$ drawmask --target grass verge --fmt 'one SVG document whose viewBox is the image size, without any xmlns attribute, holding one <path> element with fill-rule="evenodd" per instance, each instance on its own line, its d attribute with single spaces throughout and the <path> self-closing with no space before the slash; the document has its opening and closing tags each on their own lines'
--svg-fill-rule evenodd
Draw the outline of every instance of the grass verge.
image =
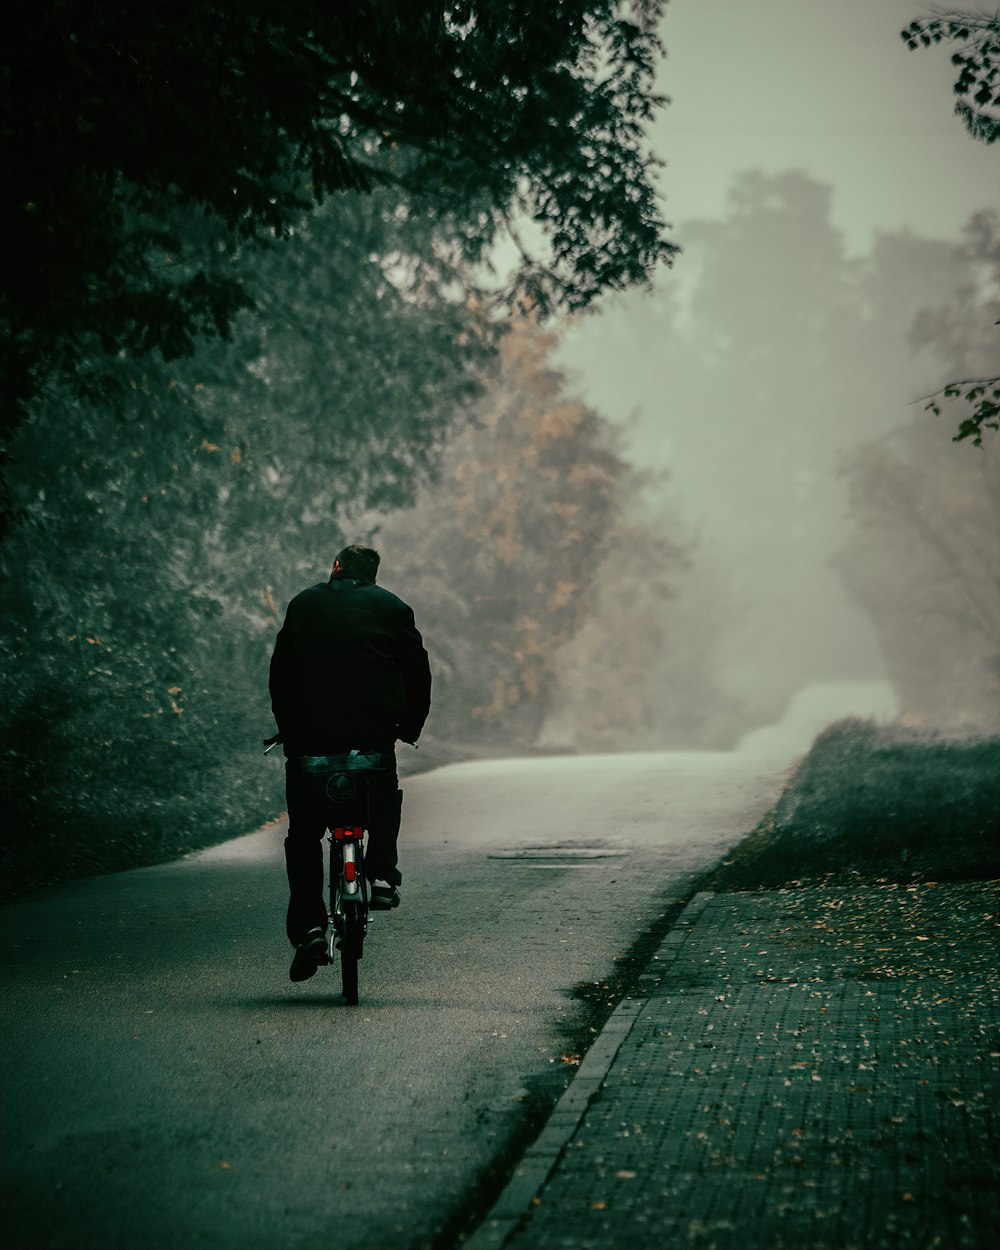
<svg viewBox="0 0 1000 1250">
<path fill-rule="evenodd" d="M 924 881 L 986 880 L 1000 877 L 1000 738 L 953 740 L 933 737 L 895 726 L 880 727 L 870 722 L 851 719 L 834 724 L 819 736 L 771 813 L 700 885 L 703 890 L 732 891 L 828 885 L 905 884 Z"/>
</svg>

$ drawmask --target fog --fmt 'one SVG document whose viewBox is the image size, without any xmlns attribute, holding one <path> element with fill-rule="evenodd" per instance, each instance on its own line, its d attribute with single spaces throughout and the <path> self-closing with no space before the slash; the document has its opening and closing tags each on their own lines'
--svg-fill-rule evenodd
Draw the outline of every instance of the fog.
<svg viewBox="0 0 1000 1250">
<path fill-rule="evenodd" d="M 629 460 L 668 476 L 660 491 L 675 506 L 715 591 L 699 606 L 719 635 L 717 681 L 749 722 L 777 721 L 796 692 L 814 683 L 900 681 L 899 638 L 929 631 L 918 665 L 947 667 L 948 653 L 971 648 L 985 654 L 975 676 L 945 680 L 933 695 L 899 690 L 901 711 L 919 723 L 995 724 L 997 606 L 996 447 L 950 443 L 958 415 L 931 416 L 918 401 L 964 369 L 996 372 L 996 237 L 973 258 L 956 253 L 973 215 L 997 206 L 996 153 L 969 137 L 952 111 L 952 67 L 945 47 L 909 52 L 897 32 L 922 11 L 907 0 L 823 3 L 672 0 L 661 31 L 668 51 L 659 87 L 672 101 L 654 132 L 674 238 L 684 251 L 650 291 L 610 300 L 567 331 L 558 358 L 574 389 L 622 428 Z M 926 525 L 891 527 L 886 517 L 858 529 L 857 459 L 877 446 L 940 476 L 942 495 Z M 966 593 L 937 571 L 930 549 L 950 532 L 957 551 L 974 545 L 984 592 L 979 632 L 957 621 L 943 631 L 931 618 L 952 608 Z M 871 570 L 873 524 L 886 548 L 881 560 L 907 583 L 877 621 L 858 582 L 879 580 Z M 977 517 L 952 518 L 947 507 L 976 497 Z M 921 312 L 941 320 L 917 342 L 913 325 Z M 670 604 L 664 624 L 666 649 L 672 641 Z M 668 674 L 658 694 L 671 698 Z"/>
</svg>

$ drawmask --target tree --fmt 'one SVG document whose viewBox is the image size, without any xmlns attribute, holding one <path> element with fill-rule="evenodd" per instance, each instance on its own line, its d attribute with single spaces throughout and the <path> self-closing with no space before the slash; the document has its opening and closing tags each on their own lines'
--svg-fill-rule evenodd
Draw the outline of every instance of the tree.
<svg viewBox="0 0 1000 1250">
<path fill-rule="evenodd" d="M 555 0 L 542 6 L 527 0 L 434 3 L 409 0 L 302 0 L 276 5 L 258 0 L 150 0 L 142 5 L 65 0 L 44 6 L 10 0 L 4 11 L 2 136 L 6 155 L 0 215 L 5 287 L 0 313 L 4 338 L 4 428 L 10 430 L 48 377 L 68 377 L 89 394 L 103 394 L 118 373 L 104 361 L 160 353 L 167 361 L 191 353 L 199 334 L 229 335 L 238 312 L 256 302 L 255 285 L 231 263 L 239 247 L 290 235 L 309 209 L 330 197 L 394 185 L 434 206 L 441 243 L 467 259 L 480 259 L 518 215 L 531 219 L 549 241 L 548 258 L 525 260 L 508 294 L 582 308 L 600 292 L 641 282 L 676 249 L 665 240 L 644 128 L 663 101 L 651 92 L 663 0 Z"/>
<path fill-rule="evenodd" d="M 981 262 L 953 245 L 904 232 L 876 237 L 870 254 L 849 260 L 831 223 L 829 189 L 798 172 L 776 175 L 744 174 L 736 182 L 721 220 L 683 223 L 686 283 L 662 282 L 651 299 L 624 300 L 595 326 L 585 317 L 574 330 L 564 363 L 599 357 L 603 367 L 589 370 L 596 405 L 625 423 L 630 405 L 642 405 L 643 420 L 632 424 L 630 459 L 670 472 L 685 528 L 697 543 L 694 577 L 669 580 L 677 598 L 668 602 L 662 618 L 668 653 L 693 590 L 701 595 L 701 615 L 713 631 L 715 680 L 732 702 L 710 701 L 720 718 L 709 730 L 716 741 L 778 719 L 795 691 L 812 682 L 867 680 L 884 674 L 875 630 L 847 597 L 831 561 L 849 517 L 848 485 L 838 469 L 859 444 L 898 426 L 906 418 L 914 367 L 910 328 L 920 311 L 936 301 L 960 306 L 981 281 Z"/>
<path fill-rule="evenodd" d="M 237 831 L 272 811 L 269 782 L 249 780 L 247 753 L 266 716 L 266 662 L 283 601 L 353 537 L 366 510 L 403 508 L 432 475 L 451 420 L 465 416 L 491 374 L 496 323 L 474 270 L 502 232 L 530 218 L 549 251 L 524 263 L 505 295 L 511 300 L 582 307 L 602 289 L 641 281 L 658 260 L 668 260 L 643 129 L 660 101 L 649 93 L 660 5 L 557 0 L 541 10 L 525 1 L 446 5 L 295 2 L 278 6 L 154 0 L 140 8 L 66 0 L 35 10 L 16 0 L 6 8 L 0 127 L 11 153 L 0 201 L 7 279 L 3 301 L 4 363 L 15 401 L 8 405 L 15 524 L 0 551 L 5 584 L 2 697 L 7 712 L 0 750 L 10 835 L 5 851 L 45 872 L 46 848 L 64 870 L 75 852 L 89 869 L 157 858 Z"/>
<path fill-rule="evenodd" d="M 400 213 L 396 194 L 378 189 L 336 213 L 320 208 L 281 250 L 263 258 L 267 300 L 256 317 L 237 320 L 231 345 L 204 343 L 192 358 L 171 364 L 119 362 L 123 397 L 115 421 L 52 381 L 12 439 L 14 500 L 19 518 L 0 550 L 5 595 L 0 696 L 6 711 L 0 741 L 7 876 L 43 880 L 48 872 L 96 871 L 159 858 L 242 831 L 274 813 L 278 791 L 250 752 L 269 720 L 266 692 L 267 663 L 283 600 L 317 576 L 340 545 L 354 537 L 353 514 L 368 507 L 401 507 L 427 475 L 449 420 L 477 395 L 492 358 L 482 316 L 454 294 L 460 277 L 434 254 L 434 221 Z"/>
<path fill-rule="evenodd" d="M 899 34 L 910 49 L 938 44 L 945 40 L 961 45 L 951 56 L 951 62 L 960 69 L 953 89 L 956 96 L 955 109 L 970 135 L 987 143 L 994 143 L 1000 135 L 1000 14 L 939 8 L 933 10 L 934 16 L 914 20 Z"/>
<path fill-rule="evenodd" d="M 910 48 L 925 47 L 947 40 L 962 45 L 950 58 L 960 70 L 953 89 L 956 95 L 955 111 L 973 137 L 991 145 L 1000 136 L 1000 15 L 941 9 L 934 16 L 915 20 L 900 33 Z M 942 401 L 962 400 L 970 409 L 959 425 L 955 441 L 971 438 L 975 446 L 981 447 L 983 431 L 1000 429 L 1000 376 L 994 375 L 951 381 L 928 398 L 927 409 L 940 416 Z"/>
<path fill-rule="evenodd" d="M 727 624 L 717 608 L 723 597 L 700 550 L 691 542 L 673 508 L 652 506 L 654 497 L 662 498 L 666 482 L 632 472 L 628 478 L 629 489 L 610 531 L 605 554 L 596 568 L 587 597 L 587 612 L 575 634 L 558 649 L 554 662 L 555 690 L 540 736 L 541 744 L 553 749 L 588 751 L 726 749 L 735 745 L 742 712 L 720 687 L 716 674 L 719 645 Z"/>
<path fill-rule="evenodd" d="M 629 319 L 619 339 L 599 347 L 622 373 L 651 377 L 643 402 L 652 416 L 639 456 L 669 468 L 673 481 L 684 484 L 690 506 L 704 511 L 685 517 L 717 571 L 720 594 L 712 620 L 726 623 L 715 659 L 720 682 L 745 711 L 744 728 L 779 718 L 788 699 L 804 683 L 833 675 L 855 643 L 842 617 L 829 609 L 844 596 L 825 563 L 830 550 L 829 533 L 844 506 L 832 468 L 841 449 L 856 437 L 857 414 L 848 400 L 858 366 L 858 292 L 840 237 L 830 222 L 830 189 L 794 170 L 776 176 L 750 171 L 735 179 L 723 219 L 689 222 L 683 226 L 690 288 L 682 300 L 671 284 L 657 292 L 653 315 Z"/>
<path fill-rule="evenodd" d="M 903 715 L 918 724 L 953 732 L 997 732 L 1000 709 L 1000 480 L 1000 434 L 983 434 L 983 456 L 967 457 L 950 448 L 937 428 L 921 422 L 868 444 L 854 459 L 849 473 L 855 521 L 849 542 L 837 560 L 850 588 L 875 623 L 886 662 L 897 691 Z"/>
<path fill-rule="evenodd" d="M 623 543 L 623 519 L 640 477 L 619 455 L 614 428 L 592 408 L 569 395 L 564 377 L 551 361 L 559 338 L 530 317 L 518 320 L 501 344 L 497 372 L 446 448 L 438 481 L 419 495 L 414 508 L 371 520 L 373 536 L 383 554 L 386 582 L 412 602 L 434 654 L 435 690 L 430 732 L 441 750 L 489 754 L 536 750 L 547 717 L 564 698 L 562 653 L 596 612 L 600 599 L 598 580 L 606 553 Z M 635 686 L 626 654 L 634 651 L 648 658 L 656 627 L 634 617 L 602 660 L 610 685 L 617 680 L 620 698 L 632 699 Z M 655 586 L 682 558 L 672 541 L 632 537 L 631 545 L 644 554 L 656 553 L 655 567 L 646 570 Z M 619 710 L 609 701 L 590 709 L 595 735 L 614 736 Z"/>
<path fill-rule="evenodd" d="M 917 348 L 930 349 L 966 374 L 964 379 L 951 382 L 941 391 L 927 397 L 926 410 L 940 416 L 943 401 L 956 401 L 966 408 L 953 441 L 970 438 L 975 446 L 981 447 L 986 432 L 1000 428 L 1000 377 L 988 375 L 988 367 L 996 359 L 1000 344 L 995 326 L 1000 325 L 1000 213 L 982 212 L 974 215 L 963 232 L 963 242 L 957 250 L 957 259 L 967 275 L 962 287 L 947 304 L 933 312 L 923 311 L 914 322 L 912 338 Z"/>
</svg>

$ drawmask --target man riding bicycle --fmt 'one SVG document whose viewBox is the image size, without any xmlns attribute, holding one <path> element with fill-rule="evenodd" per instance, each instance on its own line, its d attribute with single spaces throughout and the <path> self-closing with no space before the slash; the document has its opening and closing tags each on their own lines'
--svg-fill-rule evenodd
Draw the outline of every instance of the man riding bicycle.
<svg viewBox="0 0 1000 1250">
<path fill-rule="evenodd" d="M 371 883 L 371 908 L 385 910 L 399 905 L 397 851 L 402 796 L 396 772 L 395 745 L 397 739 L 415 744 L 429 712 L 431 680 L 428 658 L 410 606 L 375 583 L 380 557 L 373 549 L 352 544 L 337 554 L 329 580 L 301 592 L 290 603 L 271 658 L 269 686 L 273 712 L 286 754 L 286 793 L 289 822 L 284 846 L 289 889 L 286 931 L 295 952 L 289 975 L 294 982 L 310 978 L 326 956 L 323 841 L 329 815 L 301 770 L 300 757 L 334 755 L 356 750 L 382 755 L 384 769 L 372 774 L 366 875 Z"/>
</svg>

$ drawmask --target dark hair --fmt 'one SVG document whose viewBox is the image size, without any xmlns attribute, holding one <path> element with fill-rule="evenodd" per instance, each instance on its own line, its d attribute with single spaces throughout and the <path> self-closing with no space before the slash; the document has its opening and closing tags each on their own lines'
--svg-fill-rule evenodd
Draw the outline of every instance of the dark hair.
<svg viewBox="0 0 1000 1250">
<path fill-rule="evenodd" d="M 368 581 L 375 582 L 380 560 L 379 553 L 374 549 L 358 545 L 350 545 L 341 550 L 336 557 L 335 562 L 339 562 L 342 575 L 349 577 L 353 577 Z"/>
</svg>

